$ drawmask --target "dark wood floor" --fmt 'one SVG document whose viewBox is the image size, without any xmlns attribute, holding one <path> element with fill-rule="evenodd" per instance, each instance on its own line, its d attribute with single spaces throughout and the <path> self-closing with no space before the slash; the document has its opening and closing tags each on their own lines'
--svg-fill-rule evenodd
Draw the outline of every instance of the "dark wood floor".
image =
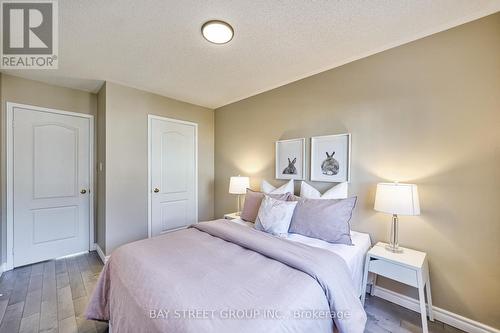
<svg viewBox="0 0 500 333">
<path fill-rule="evenodd" d="M 107 324 L 99 322 L 84 320 L 84 313 L 88 300 L 94 288 L 103 264 L 95 252 L 64 259 L 53 260 L 19 268 L 4 273 L 0 281 L 0 333 L 32 332 L 75 333 L 100 333 L 107 332 Z M 402 332 L 421 332 L 421 326 L 419 314 L 376 297 L 367 296 L 366 309 L 368 317 L 366 332 L 373 333 Z M 429 330 L 433 333 L 456 333 L 463 332 L 437 321 L 433 323 L 429 322 Z"/>
</svg>

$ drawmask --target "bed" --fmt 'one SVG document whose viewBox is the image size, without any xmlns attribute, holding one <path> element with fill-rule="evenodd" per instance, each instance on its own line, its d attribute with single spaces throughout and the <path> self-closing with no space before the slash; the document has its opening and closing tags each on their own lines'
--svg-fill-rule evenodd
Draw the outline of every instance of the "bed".
<svg viewBox="0 0 500 333">
<path fill-rule="evenodd" d="M 370 234 L 358 232 L 351 230 L 351 238 L 354 246 L 348 246 L 341 244 L 333 244 L 318 239 L 312 238 L 297 234 L 289 234 L 287 239 L 311 246 L 328 250 L 342 257 L 348 266 L 358 296 L 361 296 L 363 288 L 362 289 L 363 272 L 366 254 L 371 247 Z M 233 219 L 232 222 L 253 228 L 253 223 L 244 221 L 240 219 Z"/>
<path fill-rule="evenodd" d="M 334 331 L 353 333 L 363 333 L 366 321 L 366 315 L 359 299 L 363 251 L 369 247 L 368 235 L 352 232 L 355 246 L 335 245 L 298 235 L 292 235 L 284 239 L 251 228 L 243 221 L 216 220 L 196 224 L 186 229 L 125 245 L 115 250 L 105 265 L 85 313 L 88 319 L 109 321 L 114 332 L 303 332 L 330 333 Z"/>
</svg>

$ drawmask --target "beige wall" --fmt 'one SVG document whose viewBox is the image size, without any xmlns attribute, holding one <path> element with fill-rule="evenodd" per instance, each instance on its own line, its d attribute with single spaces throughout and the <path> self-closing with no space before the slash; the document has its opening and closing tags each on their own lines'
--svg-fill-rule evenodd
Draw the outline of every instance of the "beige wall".
<svg viewBox="0 0 500 333">
<path fill-rule="evenodd" d="M 403 245 L 428 252 L 434 301 L 437 306 L 500 329 L 500 211 L 498 205 L 500 201 L 500 13 L 485 18 L 296 82 L 215 110 L 215 157 L 215 214 L 219 217 L 236 209 L 236 199 L 227 193 L 229 176 L 240 174 L 250 176 L 253 189 L 263 179 L 274 180 L 274 144 L 275 140 L 348 132 L 352 133 L 352 180 L 349 193 L 360 197 L 353 220 L 353 229 L 370 233 L 373 242 L 388 240 L 390 216 L 374 212 L 373 207 L 375 183 L 396 180 L 418 184 L 421 198 L 422 215 L 417 217 L 401 217 L 400 240 Z M 330 184 L 314 183 L 315 187 L 324 191 Z M 400 291 L 402 287 L 386 282 L 380 283 Z"/>
<path fill-rule="evenodd" d="M 96 214 L 96 241 L 104 252 L 108 254 L 119 245 L 147 237 L 147 115 L 152 114 L 195 122 L 199 124 L 199 220 L 212 220 L 214 204 L 214 114 L 213 110 L 181 102 L 157 95 L 107 82 L 101 89 L 97 95 L 2 74 L 0 81 L 0 92 L 2 105 L 1 124 L 1 178 L 2 226 L 0 235 L 2 259 L 4 263 L 6 251 L 5 244 L 6 229 L 5 198 L 5 106 L 7 101 L 96 115 Z M 102 172 L 99 167 L 99 163 L 103 164 Z"/>
<path fill-rule="evenodd" d="M 97 95 L 96 139 L 96 176 L 97 182 L 96 186 L 97 190 L 96 207 L 96 242 L 104 253 L 106 253 L 106 171 L 105 165 L 106 155 L 106 82 L 101 88 Z"/>
<path fill-rule="evenodd" d="M 6 157 L 5 134 L 6 102 L 13 102 L 43 107 L 95 115 L 97 107 L 97 99 L 95 94 L 77 90 L 47 84 L 4 74 L 1 74 L 1 135 L 1 161 L 0 165 L 1 173 L 1 180 L 2 226 L 1 250 L 2 254 L 2 262 L 5 262 L 6 248 L 6 177 Z"/>
<path fill-rule="evenodd" d="M 105 247 L 108 255 L 113 249 L 122 244 L 147 237 L 148 230 L 147 223 L 147 199 L 148 195 L 147 176 L 147 147 L 148 114 L 163 116 L 198 123 L 199 157 L 198 185 L 199 205 L 199 220 L 211 220 L 213 216 L 214 200 L 213 188 L 214 178 L 214 114 L 213 110 L 178 101 L 150 93 L 107 82 L 106 87 L 105 116 L 106 120 L 105 165 L 106 171 L 106 234 Z"/>
</svg>

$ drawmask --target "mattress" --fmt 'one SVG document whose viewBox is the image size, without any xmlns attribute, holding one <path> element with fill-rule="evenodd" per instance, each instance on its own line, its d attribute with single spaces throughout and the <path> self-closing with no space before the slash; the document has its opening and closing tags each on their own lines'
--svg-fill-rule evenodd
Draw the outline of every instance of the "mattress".
<svg viewBox="0 0 500 333">
<path fill-rule="evenodd" d="M 350 246 L 342 244 L 333 244 L 325 241 L 296 234 L 288 234 L 287 239 L 315 247 L 321 248 L 332 252 L 340 256 L 346 263 L 350 271 L 353 283 L 359 296 L 361 295 L 362 291 L 363 272 L 366 253 L 367 253 L 371 246 L 371 240 L 369 234 L 353 231 L 351 231 L 351 238 L 354 245 Z M 248 226 L 253 228 L 254 224 L 250 222 L 246 222 L 240 219 L 233 219 L 232 222 Z"/>
</svg>

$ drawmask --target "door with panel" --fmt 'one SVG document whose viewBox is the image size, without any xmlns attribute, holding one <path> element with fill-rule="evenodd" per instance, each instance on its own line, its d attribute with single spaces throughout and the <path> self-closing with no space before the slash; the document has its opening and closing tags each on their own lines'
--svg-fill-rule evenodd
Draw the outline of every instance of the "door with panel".
<svg viewBox="0 0 500 333">
<path fill-rule="evenodd" d="M 151 181 L 150 185 L 151 195 L 150 206 L 151 214 L 150 235 L 155 236 L 170 231 L 183 228 L 197 222 L 197 124 L 163 118 L 155 117 L 149 119 L 150 137 L 150 169 Z"/>
<path fill-rule="evenodd" d="M 15 106 L 13 110 L 13 241 L 14 266 L 20 266 L 89 250 L 90 210 L 90 140 L 91 118 L 68 114 L 49 112 Z"/>
</svg>

